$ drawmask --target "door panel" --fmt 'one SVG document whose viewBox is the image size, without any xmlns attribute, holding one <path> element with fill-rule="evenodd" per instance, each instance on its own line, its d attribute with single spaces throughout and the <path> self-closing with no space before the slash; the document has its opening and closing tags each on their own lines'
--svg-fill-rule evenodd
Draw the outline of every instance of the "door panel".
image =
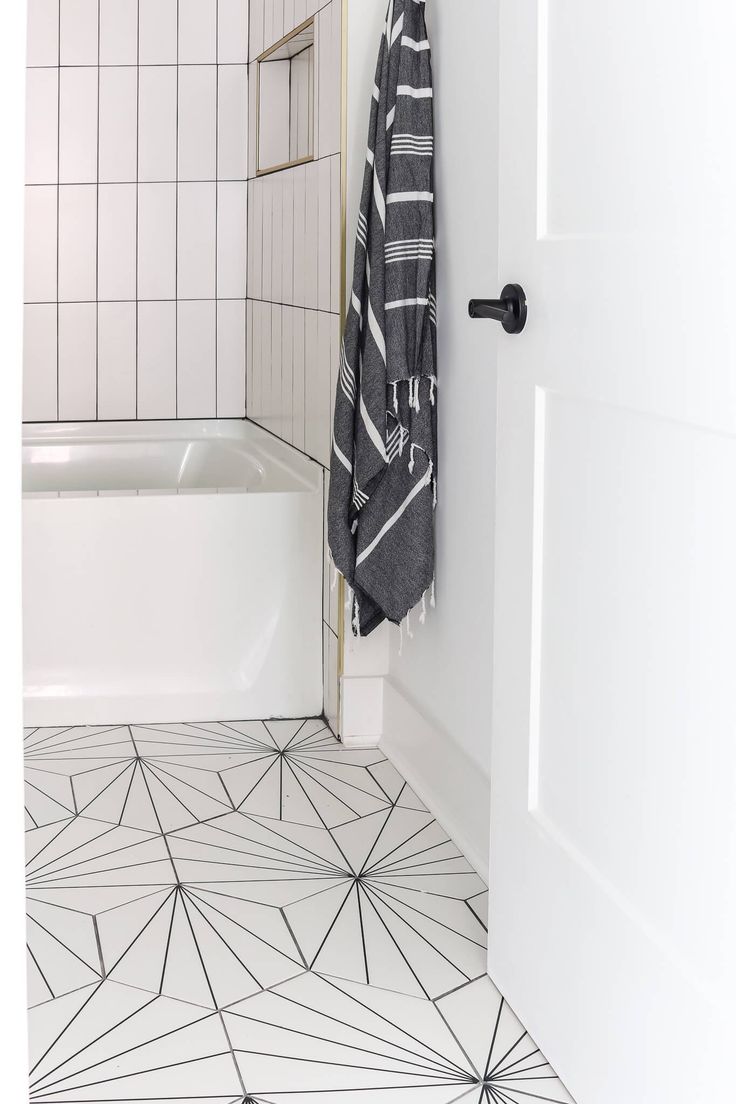
<svg viewBox="0 0 736 1104">
<path fill-rule="evenodd" d="M 490 971 L 580 1104 L 694 1104 L 728 1097 L 736 972 L 736 693 L 736 327 L 729 324 L 736 288 L 736 161 L 733 142 L 723 142 L 736 108 L 736 70 L 730 57 L 736 36 L 736 12 L 708 0 L 686 21 L 664 0 L 603 5 L 577 0 L 501 0 L 501 277 L 525 284 L 530 318 L 522 336 L 502 339 L 499 374 L 495 650 L 492 790 Z"/>
</svg>

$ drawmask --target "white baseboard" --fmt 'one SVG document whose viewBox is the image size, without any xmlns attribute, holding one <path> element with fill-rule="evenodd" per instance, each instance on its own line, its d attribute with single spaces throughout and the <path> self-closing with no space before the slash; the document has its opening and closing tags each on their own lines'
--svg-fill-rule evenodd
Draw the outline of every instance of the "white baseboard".
<svg viewBox="0 0 736 1104">
<path fill-rule="evenodd" d="M 488 883 L 490 811 L 490 781 L 480 769 L 448 735 L 437 730 L 396 687 L 389 679 L 383 679 L 383 733 L 380 746 L 422 801 L 465 855 L 484 880 Z"/>
<path fill-rule="evenodd" d="M 341 682 L 341 720 L 340 729 L 342 742 L 349 747 L 377 747 L 383 731 L 383 707 L 384 677 L 353 677 L 343 676 Z"/>
</svg>

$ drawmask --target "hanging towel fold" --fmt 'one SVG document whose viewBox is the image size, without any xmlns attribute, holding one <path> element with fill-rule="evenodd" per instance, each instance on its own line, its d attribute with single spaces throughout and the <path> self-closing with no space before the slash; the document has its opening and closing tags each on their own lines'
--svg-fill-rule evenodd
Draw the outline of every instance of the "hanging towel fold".
<svg viewBox="0 0 736 1104">
<path fill-rule="evenodd" d="M 353 629 L 366 636 L 385 619 L 399 624 L 432 584 L 434 575 L 434 505 L 436 501 L 436 328 L 433 158 L 434 153 L 432 72 L 423 1 L 392 0 L 381 45 L 371 109 L 368 150 L 358 223 L 352 292 L 346 319 L 335 405 L 329 505 L 329 543 L 333 561 L 353 589 Z"/>
</svg>

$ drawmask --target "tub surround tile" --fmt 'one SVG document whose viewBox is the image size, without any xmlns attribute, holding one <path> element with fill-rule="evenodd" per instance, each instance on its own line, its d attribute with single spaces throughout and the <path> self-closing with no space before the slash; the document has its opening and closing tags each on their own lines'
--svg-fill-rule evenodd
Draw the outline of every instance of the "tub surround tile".
<svg viewBox="0 0 736 1104">
<path fill-rule="evenodd" d="M 129 306 L 135 307 L 137 279 L 136 266 L 136 233 L 138 217 L 138 194 L 135 184 L 100 185 L 98 197 L 98 216 L 97 296 L 99 301 L 130 301 Z"/>
<path fill-rule="evenodd" d="M 138 46 L 138 0 L 100 0 L 100 64 L 104 66 L 121 65 L 135 66 L 137 62 Z"/>
<path fill-rule="evenodd" d="M 246 290 L 247 224 L 247 187 L 245 182 L 229 181 L 217 183 L 217 292 L 220 299 L 234 299 L 245 300 Z"/>
<path fill-rule="evenodd" d="M 220 64 L 245 64 L 248 60 L 248 5 L 241 0 L 218 0 L 219 4 L 218 49 L 218 60 Z"/>
<path fill-rule="evenodd" d="M 485 974 L 485 886 L 379 749 L 346 750 L 333 738 L 322 719 L 41 729 L 26 731 L 31 1101 L 94 1099 L 124 1102 L 208 1099 L 223 1104 L 277 1100 L 305 1104 L 336 1099 L 357 1104 L 402 1101 L 481 1104 L 487 1100 L 572 1102 L 552 1070 Z"/>
<path fill-rule="evenodd" d="M 92 66 L 98 64 L 99 54 L 98 20 L 99 0 L 60 0 L 60 62 L 62 66 Z"/>
<path fill-rule="evenodd" d="M 27 66 L 59 66 L 59 0 L 28 0 L 27 9 L 28 13 L 27 28 Z"/>
<path fill-rule="evenodd" d="M 141 300 L 158 300 L 175 299 L 177 294 L 177 187 L 175 183 L 149 183 L 138 185 L 138 295 Z"/>
<path fill-rule="evenodd" d="M 213 65 L 182 66 L 179 71 L 178 106 L 178 173 L 180 181 L 213 181 L 216 175 L 217 89 L 217 67 Z"/>
<path fill-rule="evenodd" d="M 246 356 L 246 305 L 244 300 L 220 300 L 217 305 L 217 417 L 236 418 L 245 418 L 246 391 L 243 368 Z"/>
<path fill-rule="evenodd" d="M 139 65 L 176 65 L 178 58 L 177 23 L 177 0 L 140 0 Z"/>
<path fill-rule="evenodd" d="M 40 186 L 26 189 L 25 200 L 25 251 L 24 296 L 26 303 L 57 302 L 58 227 L 58 213 L 59 191 L 56 186 Z"/>
<path fill-rule="evenodd" d="M 218 87 L 218 154 L 217 177 L 222 180 L 244 180 L 248 177 L 247 158 L 248 113 L 248 78 L 246 65 L 229 64 L 219 66 Z"/>
<path fill-rule="evenodd" d="M 178 185 L 177 294 L 178 299 L 215 299 L 216 285 L 217 185 L 213 182 L 183 183 Z"/>
<path fill-rule="evenodd" d="M 74 184 L 93 183 L 97 182 L 98 160 L 98 70 L 93 67 L 67 67 L 60 70 L 59 82 L 59 179 L 62 184 Z"/>
<path fill-rule="evenodd" d="M 49 68 L 28 68 L 26 77 L 26 183 L 43 185 L 56 183 L 58 179 L 59 82 L 57 70 Z"/>
<path fill-rule="evenodd" d="M 217 0 L 179 0 L 179 64 L 214 64 L 217 60 Z"/>
<path fill-rule="evenodd" d="M 63 185 L 59 188 L 58 267 L 58 295 L 60 303 L 91 302 L 95 300 L 97 289 L 97 213 L 98 191 L 96 185 Z"/>
<path fill-rule="evenodd" d="M 209 301 L 195 302 L 179 302 L 177 306 L 177 344 L 179 349 L 177 368 L 177 417 L 182 418 L 215 417 L 216 410 L 216 303 Z"/>
<path fill-rule="evenodd" d="M 131 420 L 136 418 L 136 363 L 137 359 L 136 336 L 137 313 L 135 303 L 128 302 L 100 303 L 98 307 L 98 416 L 104 420 Z"/>
<path fill-rule="evenodd" d="M 142 182 L 175 181 L 177 169 L 177 69 L 170 66 L 145 66 L 139 70 L 138 179 Z"/>
<path fill-rule="evenodd" d="M 54 349 L 46 315 L 29 309 L 26 319 L 28 329 L 38 320 L 41 328 L 25 344 L 24 408 L 30 417 L 58 420 L 64 416 L 106 420 L 132 410 L 134 417 L 243 417 L 245 412 L 248 110 L 247 5 L 240 0 L 30 0 L 28 13 L 26 251 L 24 302 L 29 306 L 71 304 L 83 307 L 83 334 L 74 337 L 60 311 L 58 350 Z M 101 310 L 103 318 L 138 316 L 133 373 L 127 335 L 114 355 L 104 330 L 90 342 L 89 318 L 99 305 L 115 303 L 119 311 Z M 188 332 L 193 314 L 202 318 L 194 352 L 178 341 L 177 331 Z M 85 358 L 74 368 L 69 350 L 75 343 Z M 111 381 L 113 364 L 124 373 L 118 382 Z M 159 305 L 176 303 L 173 315 Z M 191 300 L 209 304 L 190 307 Z"/>
<path fill-rule="evenodd" d="M 57 304 L 37 304 L 24 307 L 24 346 L 25 354 L 23 388 L 23 420 L 31 422 L 54 421 L 57 415 Z"/>
<path fill-rule="evenodd" d="M 131 182 L 136 180 L 137 160 L 138 73 L 134 67 L 106 67 L 99 70 L 99 183 Z"/>
<path fill-rule="evenodd" d="M 176 417 L 176 351 L 177 335 L 176 302 L 139 302 L 138 307 L 138 417 L 144 419 L 172 419 Z"/>
<path fill-rule="evenodd" d="M 58 309 L 58 407 L 60 421 L 86 421 L 95 419 L 97 411 L 97 308 L 95 303 L 60 303 Z"/>
</svg>

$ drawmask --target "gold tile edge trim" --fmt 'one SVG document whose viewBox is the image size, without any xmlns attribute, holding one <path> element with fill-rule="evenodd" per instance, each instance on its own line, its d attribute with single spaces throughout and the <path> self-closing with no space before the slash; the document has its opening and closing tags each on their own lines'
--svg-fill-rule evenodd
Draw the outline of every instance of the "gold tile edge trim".
<svg viewBox="0 0 736 1104">
<path fill-rule="evenodd" d="M 347 168 L 348 146 L 348 0 L 341 0 L 342 7 L 341 20 L 341 162 L 341 266 L 340 315 L 343 328 L 346 320 L 347 286 Z M 338 590 L 338 617 L 337 724 L 338 736 L 342 736 L 342 681 L 345 665 L 345 579 L 340 575 Z"/>
</svg>

